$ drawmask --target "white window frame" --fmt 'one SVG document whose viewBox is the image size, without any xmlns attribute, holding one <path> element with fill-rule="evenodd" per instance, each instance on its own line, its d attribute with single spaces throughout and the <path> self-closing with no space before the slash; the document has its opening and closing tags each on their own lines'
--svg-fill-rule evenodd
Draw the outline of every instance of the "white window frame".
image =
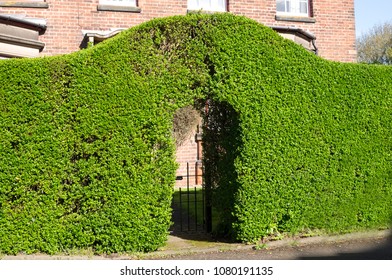
<svg viewBox="0 0 392 280">
<path fill-rule="evenodd" d="M 219 12 L 223 12 L 227 11 L 227 0 L 187 0 L 187 6 L 188 10 L 197 11 L 197 10 L 210 11 Z"/>
<path fill-rule="evenodd" d="M 277 14 L 282 15 L 299 16 L 308 17 L 310 13 L 309 12 L 309 0 L 277 0 L 276 3 L 277 3 L 277 7 L 276 8 Z M 279 12 L 278 8 L 278 2 L 283 2 L 284 6 L 284 11 L 280 10 Z M 304 5 L 305 3 L 306 7 L 306 12 L 301 12 L 301 4 Z"/>
<path fill-rule="evenodd" d="M 137 5 L 137 1 L 135 0 L 99 0 L 99 4 L 101 5 L 114 6 L 119 6 L 128 7 L 128 6 L 132 7 L 136 7 Z"/>
</svg>

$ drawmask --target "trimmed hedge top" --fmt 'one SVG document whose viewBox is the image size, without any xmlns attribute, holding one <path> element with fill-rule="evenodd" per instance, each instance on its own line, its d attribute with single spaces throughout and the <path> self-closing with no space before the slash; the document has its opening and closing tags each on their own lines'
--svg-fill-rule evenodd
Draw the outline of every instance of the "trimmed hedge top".
<svg viewBox="0 0 392 280">
<path fill-rule="evenodd" d="M 173 116 L 178 108 L 208 100 L 211 109 L 205 119 L 208 124 L 205 129 L 205 167 L 215 173 L 211 178 L 224 228 L 241 241 L 252 241 L 277 231 L 298 232 L 308 229 L 324 229 L 336 232 L 371 227 L 387 226 L 390 220 L 392 195 L 391 180 L 391 149 L 392 67 L 337 63 L 326 61 L 309 53 L 301 47 L 281 37 L 272 30 L 246 18 L 229 14 L 191 15 L 152 20 L 128 30 L 92 48 L 68 55 L 47 58 L 0 61 L 0 203 L 0 253 L 37 252 L 53 253 L 89 247 L 98 252 L 151 251 L 165 243 L 171 216 L 170 202 L 175 178 L 174 140 L 171 133 Z"/>
</svg>

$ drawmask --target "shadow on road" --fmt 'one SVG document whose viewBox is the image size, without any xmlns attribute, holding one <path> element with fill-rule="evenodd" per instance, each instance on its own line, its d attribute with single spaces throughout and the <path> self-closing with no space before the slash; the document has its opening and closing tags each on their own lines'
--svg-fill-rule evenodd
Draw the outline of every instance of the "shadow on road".
<svg viewBox="0 0 392 280">
<path fill-rule="evenodd" d="M 316 256 L 307 256 L 299 257 L 300 260 L 392 260 L 392 232 L 390 232 L 389 237 L 378 242 L 373 240 L 372 244 L 370 241 L 364 241 L 365 244 L 359 245 L 358 241 L 346 242 L 340 249 L 338 253 L 330 254 L 324 254 Z M 366 246 L 366 243 L 371 245 Z M 366 247 L 365 249 L 360 247 Z"/>
</svg>

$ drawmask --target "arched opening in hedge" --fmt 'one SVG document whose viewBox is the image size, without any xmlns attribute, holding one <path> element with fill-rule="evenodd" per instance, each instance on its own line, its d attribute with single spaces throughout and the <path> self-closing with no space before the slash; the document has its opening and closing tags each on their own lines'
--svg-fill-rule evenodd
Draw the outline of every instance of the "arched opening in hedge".
<svg viewBox="0 0 392 280">
<path fill-rule="evenodd" d="M 195 15 L 154 20 L 131 29 L 90 49 L 65 56 L 28 60 L 0 61 L 0 87 L 0 253 L 39 252 L 53 253 L 81 248 L 91 248 L 99 253 L 155 250 L 165 243 L 172 213 L 170 208 L 176 169 L 174 140 L 172 136 L 173 116 L 177 109 L 190 105 L 196 100 L 210 100 L 210 114 L 206 119 L 206 164 L 213 174 L 206 177 L 217 192 L 216 201 L 222 212 L 223 232 L 231 232 L 238 241 L 251 242 L 278 232 L 300 233 L 304 231 L 345 232 L 360 229 L 388 227 L 392 200 L 391 172 L 392 88 L 392 68 L 384 66 L 374 66 L 329 62 L 315 56 L 253 20 L 229 14 Z"/>
<path fill-rule="evenodd" d="M 195 177 L 199 175 L 192 165 L 193 161 L 185 162 L 190 170 L 185 176 L 177 176 L 177 179 L 183 181 L 182 196 L 182 201 L 179 202 L 178 188 L 176 187 L 174 202 L 175 223 L 181 224 L 180 228 L 184 231 L 201 231 L 212 232 L 218 236 L 226 236 L 230 234 L 233 221 L 234 197 L 238 187 L 235 161 L 241 148 L 241 135 L 239 123 L 239 115 L 229 103 L 224 101 L 217 101 L 211 98 L 196 101 L 194 105 L 185 106 L 176 111 L 173 122 L 174 138 L 176 142 L 176 146 L 194 137 L 194 126 L 200 126 L 201 135 L 202 155 L 201 159 L 202 165 L 202 188 L 199 192 L 198 197 L 195 196 Z M 203 224 L 198 226 L 194 218 L 204 219 Z M 179 231 L 179 226 L 174 225 L 174 229 Z M 202 204 L 202 209 L 196 204 Z M 183 209 L 179 209 L 180 203 Z M 191 221 L 188 220 L 191 215 Z M 180 165 L 180 170 L 183 171 Z"/>
</svg>

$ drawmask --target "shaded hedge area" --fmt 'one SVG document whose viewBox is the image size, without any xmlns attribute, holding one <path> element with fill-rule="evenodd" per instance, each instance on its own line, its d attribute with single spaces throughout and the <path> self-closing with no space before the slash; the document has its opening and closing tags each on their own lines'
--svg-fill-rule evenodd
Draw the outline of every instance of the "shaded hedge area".
<svg viewBox="0 0 392 280">
<path fill-rule="evenodd" d="M 214 189 L 214 201 L 221 212 L 222 229 L 242 241 L 253 241 L 278 231 L 295 233 L 319 228 L 333 233 L 369 228 L 387 227 L 390 221 L 392 196 L 391 179 L 391 120 L 392 68 L 385 66 L 372 66 L 329 62 L 317 57 L 291 42 L 283 39 L 272 30 L 246 18 L 227 14 L 201 15 L 197 14 L 153 20 L 128 30 L 92 48 L 69 55 L 47 58 L 0 61 L 0 223 L 0 253 L 37 252 L 52 253 L 90 247 L 96 252 L 152 251 L 163 245 L 167 237 L 171 214 L 170 204 L 175 178 L 175 142 L 172 136 L 173 117 L 178 108 L 210 101 L 210 115 L 205 117 L 205 163 L 212 175 L 210 179 Z"/>
</svg>

